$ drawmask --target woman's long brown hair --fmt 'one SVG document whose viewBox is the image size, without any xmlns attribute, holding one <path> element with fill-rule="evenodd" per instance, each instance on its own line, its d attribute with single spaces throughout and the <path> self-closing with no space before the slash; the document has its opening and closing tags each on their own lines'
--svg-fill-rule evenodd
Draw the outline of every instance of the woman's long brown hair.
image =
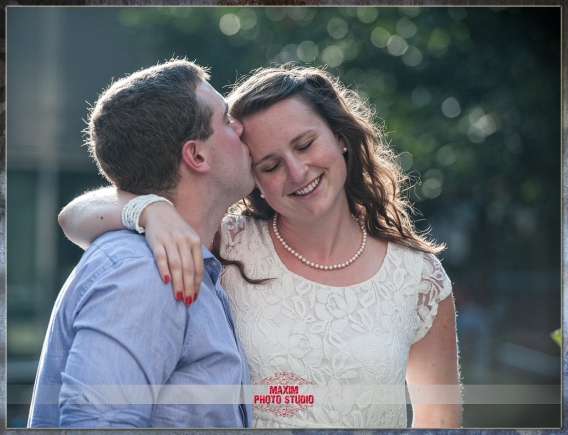
<svg viewBox="0 0 568 435">
<path fill-rule="evenodd" d="M 359 219 L 363 219 L 367 230 L 372 236 L 406 246 L 414 250 L 435 254 L 440 252 L 446 247 L 427 238 L 427 234 L 418 232 L 411 217 L 416 212 L 404 193 L 409 187 L 409 177 L 403 173 L 395 153 L 386 141 L 383 125 L 375 122 L 375 112 L 358 94 L 342 85 L 339 80 L 322 69 L 289 65 L 272 68 L 260 68 L 236 83 L 228 97 L 231 115 L 241 120 L 266 110 L 274 104 L 288 98 L 296 98 L 308 105 L 312 111 L 321 117 L 336 136 L 342 139 L 348 150 L 346 154 L 347 176 L 345 188 L 351 213 Z M 268 220 L 276 213 L 260 195 L 260 191 L 256 187 L 251 194 L 242 200 L 243 214 L 258 219 Z"/>
</svg>

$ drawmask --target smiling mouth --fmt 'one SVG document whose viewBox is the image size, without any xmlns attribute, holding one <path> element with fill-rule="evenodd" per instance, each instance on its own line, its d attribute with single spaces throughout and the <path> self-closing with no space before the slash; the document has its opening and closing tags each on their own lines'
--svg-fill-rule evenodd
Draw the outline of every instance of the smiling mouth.
<svg viewBox="0 0 568 435">
<path fill-rule="evenodd" d="M 298 196 L 302 196 L 306 195 L 314 190 L 319 184 L 321 180 L 322 176 L 321 174 L 317 179 L 304 188 L 295 192 L 292 194 Z"/>
</svg>

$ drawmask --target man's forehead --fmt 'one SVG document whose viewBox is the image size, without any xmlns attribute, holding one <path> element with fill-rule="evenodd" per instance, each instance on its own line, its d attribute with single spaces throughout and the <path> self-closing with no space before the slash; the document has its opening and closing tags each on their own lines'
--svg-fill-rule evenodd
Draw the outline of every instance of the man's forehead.
<svg viewBox="0 0 568 435">
<path fill-rule="evenodd" d="M 215 88 L 205 81 L 202 81 L 197 88 L 196 92 L 200 100 L 207 104 L 211 106 L 212 109 L 216 111 L 219 110 L 223 112 L 223 113 L 227 112 L 228 107 L 227 103 L 221 94 L 215 90 Z"/>
<path fill-rule="evenodd" d="M 202 81 L 197 88 L 196 92 L 202 100 L 207 102 L 211 104 L 212 103 L 221 105 L 226 106 L 227 104 L 223 96 L 219 93 L 206 81 Z"/>
</svg>

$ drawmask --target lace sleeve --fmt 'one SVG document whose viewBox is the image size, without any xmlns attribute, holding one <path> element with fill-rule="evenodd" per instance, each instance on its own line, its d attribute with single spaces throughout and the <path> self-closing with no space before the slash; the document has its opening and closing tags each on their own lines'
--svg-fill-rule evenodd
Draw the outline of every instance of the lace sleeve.
<svg viewBox="0 0 568 435">
<path fill-rule="evenodd" d="M 418 290 L 417 313 L 417 327 L 413 343 L 418 341 L 423 338 L 431 327 L 438 311 L 438 304 L 443 300 L 451 293 L 452 287 L 451 283 L 440 262 L 436 257 L 430 254 L 423 254 L 423 265 L 422 274 Z"/>
<path fill-rule="evenodd" d="M 236 254 L 235 250 L 240 241 L 239 235 L 245 230 L 245 222 L 246 218 L 236 215 L 228 215 L 223 218 L 221 229 L 221 237 L 220 252 L 223 257 L 231 260 L 235 260 Z"/>
</svg>

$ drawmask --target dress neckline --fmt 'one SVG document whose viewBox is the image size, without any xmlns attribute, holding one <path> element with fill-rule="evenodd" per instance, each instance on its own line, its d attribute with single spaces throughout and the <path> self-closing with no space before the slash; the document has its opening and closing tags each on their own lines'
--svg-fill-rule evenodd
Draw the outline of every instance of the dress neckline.
<svg viewBox="0 0 568 435">
<path fill-rule="evenodd" d="M 361 282 L 343 286 L 337 286 L 320 283 L 316 281 L 311 280 L 291 271 L 282 261 L 276 251 L 273 240 L 271 238 L 268 226 L 268 221 L 262 219 L 261 221 L 263 232 L 268 239 L 267 245 L 270 251 L 271 255 L 275 258 L 278 265 L 282 270 L 290 275 L 306 282 L 320 286 L 339 289 L 342 288 L 348 288 L 360 286 L 376 279 L 378 275 L 383 269 L 390 256 L 392 245 L 391 241 L 387 241 L 387 251 L 380 266 L 374 274 L 369 278 Z"/>
</svg>

